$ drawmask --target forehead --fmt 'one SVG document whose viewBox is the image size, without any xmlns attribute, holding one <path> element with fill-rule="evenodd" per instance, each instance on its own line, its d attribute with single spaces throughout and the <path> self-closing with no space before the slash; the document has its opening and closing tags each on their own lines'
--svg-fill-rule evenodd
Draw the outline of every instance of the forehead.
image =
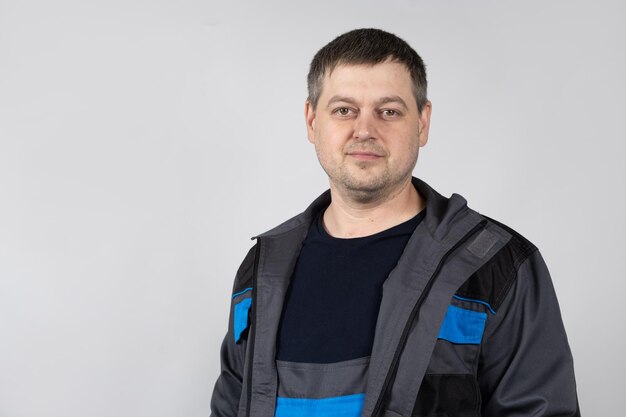
<svg viewBox="0 0 626 417">
<path fill-rule="evenodd" d="M 335 67 L 331 72 L 327 71 L 323 79 L 320 101 L 337 94 L 349 96 L 355 94 L 367 97 L 391 95 L 398 95 L 408 102 L 413 95 L 413 83 L 409 72 L 405 65 L 395 62 L 385 62 L 372 65 L 366 64 L 342 64 Z"/>
</svg>

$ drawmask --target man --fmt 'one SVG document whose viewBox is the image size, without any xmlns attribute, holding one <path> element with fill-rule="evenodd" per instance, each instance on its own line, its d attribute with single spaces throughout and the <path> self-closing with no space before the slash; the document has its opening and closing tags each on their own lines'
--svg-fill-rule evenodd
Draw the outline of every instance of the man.
<svg viewBox="0 0 626 417">
<path fill-rule="evenodd" d="M 537 248 L 516 231 L 469 208 L 465 199 L 456 193 L 447 199 L 424 182 L 411 176 L 421 147 L 427 143 L 432 104 L 427 99 L 424 62 L 412 48 L 393 34 L 371 28 L 344 33 L 320 50 L 313 59 L 308 78 L 309 96 L 304 107 L 308 136 L 329 179 L 330 190 L 318 197 L 304 212 L 256 238 L 256 243 L 244 260 L 235 278 L 228 331 L 221 349 L 221 372 L 214 389 L 211 406 L 213 416 L 265 417 L 282 416 L 574 416 L 579 415 L 572 359 L 548 270 Z"/>
</svg>

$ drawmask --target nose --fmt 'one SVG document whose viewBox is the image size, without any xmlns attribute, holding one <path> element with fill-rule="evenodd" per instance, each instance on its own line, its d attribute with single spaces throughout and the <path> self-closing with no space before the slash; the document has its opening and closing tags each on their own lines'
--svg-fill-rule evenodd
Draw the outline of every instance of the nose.
<svg viewBox="0 0 626 417">
<path fill-rule="evenodd" d="M 356 118 L 354 124 L 354 130 L 353 135 L 354 139 L 364 140 L 369 139 L 375 137 L 376 133 L 375 123 L 371 116 L 367 115 L 365 112 L 361 112 Z"/>
</svg>

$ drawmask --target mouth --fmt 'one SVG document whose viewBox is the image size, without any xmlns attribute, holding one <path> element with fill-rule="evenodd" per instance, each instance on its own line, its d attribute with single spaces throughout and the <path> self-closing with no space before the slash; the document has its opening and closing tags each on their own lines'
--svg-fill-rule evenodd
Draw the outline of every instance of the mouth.
<svg viewBox="0 0 626 417">
<path fill-rule="evenodd" d="M 366 161 L 375 160 L 383 157 L 383 155 L 374 152 L 368 151 L 351 151 L 353 152 L 348 152 L 347 155 L 355 159 L 360 160 Z"/>
</svg>

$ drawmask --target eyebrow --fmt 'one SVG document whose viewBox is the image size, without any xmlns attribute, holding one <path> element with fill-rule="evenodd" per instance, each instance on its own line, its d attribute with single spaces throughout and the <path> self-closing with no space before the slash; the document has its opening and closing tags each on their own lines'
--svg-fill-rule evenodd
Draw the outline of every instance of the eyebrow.
<svg viewBox="0 0 626 417">
<path fill-rule="evenodd" d="M 332 104 L 339 102 L 343 102 L 351 104 L 356 104 L 355 100 L 349 97 L 345 96 L 335 95 L 329 99 L 327 106 L 327 108 L 331 107 Z"/>
<path fill-rule="evenodd" d="M 395 103 L 399 104 L 406 110 L 408 110 L 408 107 L 406 103 L 401 97 L 396 95 L 390 96 L 383 97 L 376 101 L 376 105 L 381 105 L 391 103 Z M 327 108 L 333 104 L 339 102 L 343 102 L 356 105 L 356 101 L 352 98 L 345 96 L 336 95 L 331 97 L 327 104 Z"/>
<path fill-rule="evenodd" d="M 379 105 L 391 103 L 395 103 L 399 104 L 406 110 L 408 110 L 408 107 L 404 100 L 400 97 L 396 95 L 392 96 L 384 97 L 377 101 L 378 106 Z"/>
</svg>

